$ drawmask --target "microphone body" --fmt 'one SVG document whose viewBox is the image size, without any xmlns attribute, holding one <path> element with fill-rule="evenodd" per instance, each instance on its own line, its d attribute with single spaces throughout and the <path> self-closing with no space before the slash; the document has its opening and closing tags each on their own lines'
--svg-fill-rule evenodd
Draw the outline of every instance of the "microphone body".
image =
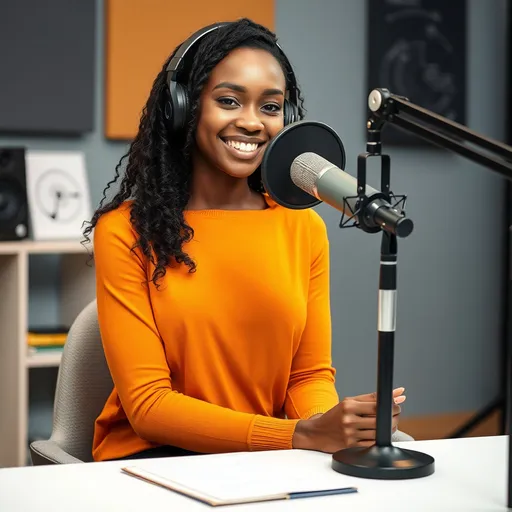
<svg viewBox="0 0 512 512">
<path fill-rule="evenodd" d="M 405 217 L 403 213 L 391 205 L 384 194 L 367 185 L 363 199 L 359 199 L 357 179 L 342 170 L 318 154 L 311 152 L 305 152 L 296 157 L 291 164 L 290 175 L 293 183 L 302 190 L 349 216 L 357 215 L 360 225 L 371 230 L 379 228 L 403 238 L 407 236 L 412 232 L 413 224 L 411 220 Z"/>
</svg>

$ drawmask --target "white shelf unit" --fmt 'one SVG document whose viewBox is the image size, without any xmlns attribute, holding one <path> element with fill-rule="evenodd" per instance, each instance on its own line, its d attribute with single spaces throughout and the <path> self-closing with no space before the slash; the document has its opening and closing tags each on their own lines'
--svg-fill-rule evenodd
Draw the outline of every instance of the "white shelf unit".
<svg viewBox="0 0 512 512">
<path fill-rule="evenodd" d="M 27 464 L 29 399 L 28 395 L 30 372 L 31 368 L 58 366 L 62 355 L 58 352 L 48 352 L 29 355 L 27 341 L 29 317 L 29 256 L 36 254 L 54 254 L 59 256 L 59 281 L 55 285 L 58 290 L 59 312 L 59 324 L 70 325 L 79 313 L 95 296 L 95 273 L 89 254 L 92 246 L 83 247 L 79 241 L 60 241 L 50 242 L 22 241 L 20 242 L 0 242 L 0 436 L 0 467 L 10 467 L 23 466 Z"/>
<path fill-rule="evenodd" d="M 62 354 L 59 350 L 54 352 L 49 352 L 27 355 L 26 362 L 26 366 L 29 368 L 52 367 L 58 366 L 60 363 Z"/>
</svg>

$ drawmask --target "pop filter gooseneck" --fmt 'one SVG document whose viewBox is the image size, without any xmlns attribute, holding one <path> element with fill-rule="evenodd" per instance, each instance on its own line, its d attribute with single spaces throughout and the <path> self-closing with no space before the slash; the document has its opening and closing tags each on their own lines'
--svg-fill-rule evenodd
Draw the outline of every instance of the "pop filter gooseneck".
<svg viewBox="0 0 512 512">
<path fill-rule="evenodd" d="M 304 209 L 312 207 L 323 202 L 315 197 L 305 192 L 293 183 L 290 173 L 290 167 L 295 158 L 308 151 L 318 154 L 341 169 L 345 168 L 346 158 L 343 143 L 334 130 L 324 123 L 313 121 L 298 121 L 283 128 L 271 141 L 265 151 L 261 166 L 261 174 L 264 187 L 269 196 L 277 203 L 284 207 L 291 209 Z"/>
</svg>

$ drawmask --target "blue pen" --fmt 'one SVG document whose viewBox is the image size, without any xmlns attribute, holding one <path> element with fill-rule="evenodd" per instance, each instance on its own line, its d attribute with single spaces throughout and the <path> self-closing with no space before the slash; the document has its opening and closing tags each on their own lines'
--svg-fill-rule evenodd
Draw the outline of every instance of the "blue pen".
<svg viewBox="0 0 512 512">
<path fill-rule="evenodd" d="M 352 493 L 358 492 L 358 489 L 355 487 L 343 487 L 345 488 L 330 489 L 314 491 L 297 492 L 293 492 L 288 494 L 288 499 L 297 499 L 313 497 L 327 496 L 334 495 Z"/>
</svg>

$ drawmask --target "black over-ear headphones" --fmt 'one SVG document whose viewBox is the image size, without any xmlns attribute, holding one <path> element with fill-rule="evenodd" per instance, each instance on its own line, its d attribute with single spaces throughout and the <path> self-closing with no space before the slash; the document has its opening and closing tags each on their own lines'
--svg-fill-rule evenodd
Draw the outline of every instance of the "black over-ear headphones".
<svg viewBox="0 0 512 512">
<path fill-rule="evenodd" d="M 188 117 L 189 108 L 189 100 L 186 86 L 179 82 L 180 74 L 184 65 L 184 60 L 187 54 L 202 37 L 214 30 L 226 25 L 228 23 L 218 23 L 203 28 L 196 32 L 185 41 L 178 49 L 166 68 L 167 73 L 166 78 L 169 95 L 165 105 L 165 115 L 168 122 L 169 129 L 176 133 L 182 132 L 185 128 Z M 290 63 L 281 48 L 277 45 L 282 55 L 286 66 L 287 82 L 289 89 L 288 97 L 284 102 L 284 124 L 285 126 L 299 120 L 298 95 L 296 80 Z"/>
</svg>

